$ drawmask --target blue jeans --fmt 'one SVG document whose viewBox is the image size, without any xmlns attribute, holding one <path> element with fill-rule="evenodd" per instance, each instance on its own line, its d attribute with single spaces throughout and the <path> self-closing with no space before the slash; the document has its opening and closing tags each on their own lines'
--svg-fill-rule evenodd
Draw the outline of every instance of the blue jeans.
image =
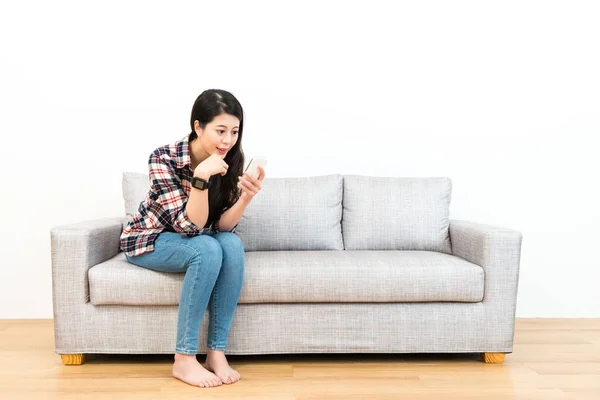
<svg viewBox="0 0 600 400">
<path fill-rule="evenodd" d="M 209 314 L 208 349 L 225 351 L 230 328 L 241 290 L 244 270 L 244 250 L 241 240 L 236 234 L 229 232 L 208 232 L 198 236 L 188 237 L 172 232 L 161 232 L 154 243 L 154 251 L 131 257 L 125 256 L 130 263 L 153 270 L 165 272 L 185 272 L 184 280 L 179 303 L 176 352 L 181 354 L 196 355 L 198 349 L 200 323 L 208 306 Z"/>
</svg>

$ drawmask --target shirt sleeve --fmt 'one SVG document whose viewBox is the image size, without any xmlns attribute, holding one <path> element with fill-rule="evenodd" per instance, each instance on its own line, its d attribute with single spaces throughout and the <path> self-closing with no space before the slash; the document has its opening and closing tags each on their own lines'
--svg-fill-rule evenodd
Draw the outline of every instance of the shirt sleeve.
<svg viewBox="0 0 600 400">
<path fill-rule="evenodd" d="M 186 209 L 186 205 L 188 200 L 188 196 L 181 185 L 179 178 L 171 165 L 170 160 L 164 158 L 168 155 L 160 155 L 153 153 L 150 157 L 148 162 L 149 170 L 150 184 L 153 192 L 156 197 L 156 202 L 160 205 L 162 212 L 160 217 L 164 225 L 172 226 L 175 231 L 186 236 L 195 236 L 203 231 L 189 219 Z"/>
</svg>

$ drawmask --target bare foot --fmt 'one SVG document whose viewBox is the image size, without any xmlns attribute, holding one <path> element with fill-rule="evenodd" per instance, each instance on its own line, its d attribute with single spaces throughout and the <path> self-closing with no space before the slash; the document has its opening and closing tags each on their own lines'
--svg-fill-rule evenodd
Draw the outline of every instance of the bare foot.
<svg viewBox="0 0 600 400">
<path fill-rule="evenodd" d="M 184 382 L 194 386 L 205 387 L 213 387 L 222 385 L 223 382 L 217 376 L 211 372 L 206 370 L 197 360 L 195 355 L 185 355 L 176 353 L 172 372 L 174 377 Z"/>
<path fill-rule="evenodd" d="M 220 378 L 223 383 L 227 384 L 231 384 L 236 382 L 241 379 L 240 374 L 235 370 L 230 367 L 223 351 L 212 350 L 208 350 L 206 361 L 205 365 L 207 370 L 214 372 L 216 376 Z"/>
</svg>

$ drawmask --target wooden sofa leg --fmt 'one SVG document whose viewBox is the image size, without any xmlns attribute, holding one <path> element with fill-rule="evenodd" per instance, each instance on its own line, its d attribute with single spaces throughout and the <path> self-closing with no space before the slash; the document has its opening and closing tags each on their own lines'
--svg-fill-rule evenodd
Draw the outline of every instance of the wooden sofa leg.
<svg viewBox="0 0 600 400">
<path fill-rule="evenodd" d="M 62 361 L 64 365 L 82 365 L 85 359 L 85 354 L 61 354 Z"/>
<path fill-rule="evenodd" d="M 481 357 L 484 362 L 487 363 L 498 364 L 502 364 L 504 361 L 506 353 L 481 353 Z"/>
</svg>

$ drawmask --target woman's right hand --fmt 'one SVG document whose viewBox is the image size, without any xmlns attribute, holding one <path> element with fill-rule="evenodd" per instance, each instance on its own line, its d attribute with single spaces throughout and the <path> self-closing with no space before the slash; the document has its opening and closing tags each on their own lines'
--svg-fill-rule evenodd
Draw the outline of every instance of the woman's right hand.
<svg viewBox="0 0 600 400">
<path fill-rule="evenodd" d="M 213 154 L 206 159 L 197 166 L 194 171 L 194 176 L 199 177 L 206 179 L 210 178 L 213 175 L 219 174 L 223 176 L 227 173 L 228 169 L 228 165 L 221 156 L 217 154 Z"/>
</svg>

